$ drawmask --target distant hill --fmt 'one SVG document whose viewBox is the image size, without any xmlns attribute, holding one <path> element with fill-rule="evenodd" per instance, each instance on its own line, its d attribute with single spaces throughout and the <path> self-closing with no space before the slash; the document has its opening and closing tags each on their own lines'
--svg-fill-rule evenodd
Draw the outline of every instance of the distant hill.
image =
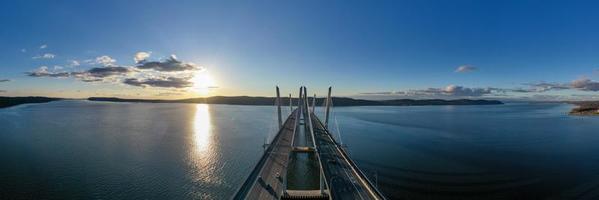
<svg viewBox="0 0 599 200">
<path fill-rule="evenodd" d="M 61 100 L 61 98 L 38 97 L 0 97 L 0 108 L 4 108 L 17 105 L 31 103 L 44 103 L 52 101 Z"/>
<path fill-rule="evenodd" d="M 342 97 L 333 97 L 334 106 L 412 106 L 435 105 L 487 105 L 504 104 L 500 101 L 492 100 L 474 100 L 466 99 L 448 100 L 436 99 L 418 100 L 408 99 L 386 100 L 379 101 L 371 100 L 365 100 Z M 274 97 L 260 97 L 238 96 L 213 96 L 215 97 L 195 98 L 175 100 L 140 99 L 128 99 L 99 97 L 91 97 L 87 100 L 94 101 L 125 102 L 135 102 L 158 103 L 195 103 L 218 104 L 245 105 L 274 105 L 275 99 Z M 321 107 L 324 103 L 324 98 L 316 98 L 316 105 Z M 289 97 L 283 97 L 282 101 L 284 105 L 289 105 Z M 297 103 L 297 98 L 292 98 L 295 106 Z M 313 98 L 309 98 L 310 104 Z"/>
<path fill-rule="evenodd" d="M 573 108 L 570 112 L 571 115 L 590 115 L 599 116 L 599 101 L 580 101 L 576 102 L 567 102 L 577 105 L 578 107 Z"/>
</svg>

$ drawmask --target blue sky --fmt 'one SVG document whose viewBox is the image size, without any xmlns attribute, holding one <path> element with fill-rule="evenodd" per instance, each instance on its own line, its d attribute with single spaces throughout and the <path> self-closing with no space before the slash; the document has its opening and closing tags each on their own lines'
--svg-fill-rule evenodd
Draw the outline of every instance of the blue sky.
<svg viewBox="0 0 599 200">
<path fill-rule="evenodd" d="M 273 96 L 273 85 L 280 85 L 285 93 L 294 92 L 302 84 L 322 95 L 330 84 L 337 95 L 376 99 L 395 98 L 508 98 L 547 100 L 572 99 L 597 99 L 599 87 L 599 13 L 595 10 L 599 3 L 590 1 L 419 1 L 216 1 L 212 2 L 192 1 L 17 1 L 0 3 L 0 95 L 11 96 L 35 95 L 69 97 L 110 96 L 148 98 L 177 98 L 219 95 Z M 140 52 L 150 56 L 137 63 L 133 58 Z"/>
</svg>

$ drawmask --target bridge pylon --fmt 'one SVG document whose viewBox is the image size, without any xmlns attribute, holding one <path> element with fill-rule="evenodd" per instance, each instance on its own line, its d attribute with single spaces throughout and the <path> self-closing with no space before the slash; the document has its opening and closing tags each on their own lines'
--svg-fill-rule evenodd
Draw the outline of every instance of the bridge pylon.
<svg viewBox="0 0 599 200">
<path fill-rule="evenodd" d="M 327 129 L 328 127 L 329 117 L 331 104 L 332 104 L 332 100 L 331 95 L 332 87 L 329 87 L 328 89 L 328 93 L 326 101 L 326 105 L 325 118 L 325 124 L 324 124 Z"/>
<path fill-rule="evenodd" d="M 281 111 L 282 101 L 280 97 L 280 91 L 278 86 L 276 86 L 276 102 L 277 106 L 278 122 L 278 127 L 280 130 L 283 126 L 282 116 Z"/>
</svg>

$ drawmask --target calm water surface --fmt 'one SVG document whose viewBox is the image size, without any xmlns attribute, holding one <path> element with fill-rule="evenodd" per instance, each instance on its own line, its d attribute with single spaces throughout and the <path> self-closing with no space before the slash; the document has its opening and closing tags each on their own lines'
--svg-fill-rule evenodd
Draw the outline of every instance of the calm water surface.
<svg viewBox="0 0 599 200">
<path fill-rule="evenodd" d="M 272 138 L 276 125 L 274 107 L 218 105 L 119 103 L 77 101 L 61 101 L 44 104 L 24 105 L 0 110 L 0 198 L 16 199 L 228 199 L 244 180 L 262 154 L 262 145 L 266 138 Z M 487 106 L 360 107 L 335 108 L 333 121 L 337 121 L 341 134 L 341 139 L 354 159 L 390 198 L 431 199 L 594 199 L 599 197 L 599 117 L 574 117 L 566 115 L 571 106 L 563 104 L 530 104 L 522 103 Z"/>
</svg>

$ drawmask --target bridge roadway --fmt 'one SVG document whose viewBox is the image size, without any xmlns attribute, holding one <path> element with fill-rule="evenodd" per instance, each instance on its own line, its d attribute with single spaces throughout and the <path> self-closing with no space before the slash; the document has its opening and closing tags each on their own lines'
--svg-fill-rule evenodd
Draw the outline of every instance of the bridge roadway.
<svg viewBox="0 0 599 200">
<path fill-rule="evenodd" d="M 315 137 L 316 149 L 313 150 L 318 153 L 326 184 L 330 188 L 324 188 L 328 193 L 328 198 L 333 199 L 385 199 L 384 197 L 359 169 L 341 146 L 337 143 L 323 124 L 314 113 L 310 113 L 310 120 L 305 119 L 304 123 L 312 124 Z M 294 134 L 297 134 L 302 111 L 306 111 L 305 106 L 301 106 L 292 112 L 261 158 L 254 169 L 232 199 L 281 199 L 286 189 L 285 182 L 290 160 L 290 155 L 293 151 L 299 149 L 293 147 Z M 286 197 L 295 196 L 292 193 L 297 191 L 291 191 Z M 316 191 L 298 191 L 299 192 L 309 192 L 313 193 Z"/>
<path fill-rule="evenodd" d="M 314 113 L 311 113 L 312 124 L 314 125 L 314 131 L 318 152 L 322 162 L 322 166 L 330 188 L 330 194 L 332 199 L 385 199 L 384 197 L 359 169 L 339 144 L 333 139 L 331 135 Z"/>
<path fill-rule="evenodd" d="M 299 112 L 296 108 L 284 123 L 283 127 L 274 138 L 269 146 L 250 175 L 232 199 L 279 199 L 285 189 L 283 182 L 287 173 L 287 168 L 289 160 L 289 155 L 292 150 L 291 144 L 293 135 L 294 134 Z"/>
</svg>

